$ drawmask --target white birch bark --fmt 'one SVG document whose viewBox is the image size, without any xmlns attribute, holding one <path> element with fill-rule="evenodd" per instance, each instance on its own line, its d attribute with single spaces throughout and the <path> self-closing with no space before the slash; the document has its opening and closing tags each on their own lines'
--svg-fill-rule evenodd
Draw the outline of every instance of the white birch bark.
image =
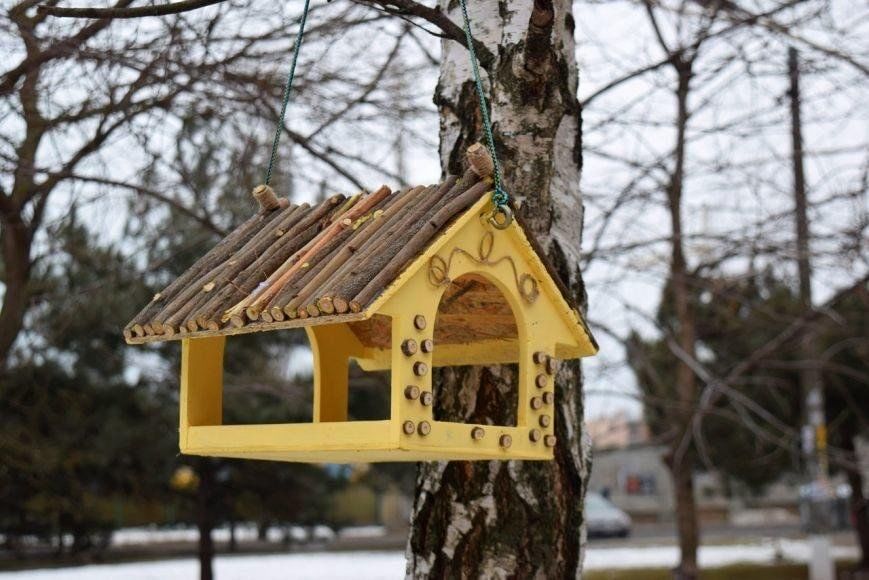
<svg viewBox="0 0 869 580">
<path fill-rule="evenodd" d="M 590 446 L 582 428 L 581 370 L 578 363 L 563 364 L 558 374 L 556 428 L 558 443 L 554 462 L 449 462 L 421 464 L 407 552 L 407 577 L 563 578 L 580 577 L 585 541 L 582 504 L 588 473 Z M 468 7 L 474 36 L 495 55 L 495 61 L 483 73 L 506 189 L 517 203 L 530 233 L 538 238 L 579 304 L 584 304 L 585 295 L 578 266 L 583 214 L 579 184 L 582 142 L 571 0 L 473 0 Z M 441 114 L 440 153 L 445 171 L 460 175 L 463 153 L 469 144 L 482 140 L 482 129 L 467 50 L 456 42 L 445 40 L 435 101 Z M 496 368 L 446 369 L 434 387 L 442 411 L 468 422 L 505 421 L 505 406 L 515 414 L 515 370 Z M 458 2 L 439 0 L 439 5 L 454 22 L 462 23 Z"/>
</svg>

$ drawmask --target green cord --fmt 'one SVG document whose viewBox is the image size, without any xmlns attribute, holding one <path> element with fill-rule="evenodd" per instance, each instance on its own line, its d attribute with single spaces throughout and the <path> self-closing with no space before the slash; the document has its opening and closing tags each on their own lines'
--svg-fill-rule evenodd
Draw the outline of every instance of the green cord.
<svg viewBox="0 0 869 580">
<path fill-rule="evenodd" d="M 309 9 L 310 0 L 305 0 L 305 2 L 300 22 L 299 29 L 294 46 L 294 50 L 290 72 L 283 91 L 282 105 L 280 114 L 272 145 L 271 154 L 265 179 L 265 185 L 269 185 L 271 178 L 276 157 L 280 136 L 284 127 L 285 116 L 290 96 L 300 49 L 302 42 L 307 17 Z"/>
<path fill-rule="evenodd" d="M 501 167 L 495 149 L 493 133 L 473 42 L 467 9 L 466 0 L 460 0 L 465 32 L 483 123 L 487 147 L 492 157 L 494 165 L 494 190 L 492 196 L 492 201 L 497 208 L 504 208 L 509 203 L 509 195 L 502 187 Z M 269 163 L 264 184 L 269 185 L 271 179 L 279 142 L 284 125 L 286 111 L 290 96 L 307 17 L 309 10 L 310 0 L 306 0 L 301 17 L 298 34 L 295 41 L 293 57 L 290 71 L 284 88 L 280 115 L 273 141 Z"/>
<path fill-rule="evenodd" d="M 492 195 L 492 201 L 496 207 L 502 208 L 508 204 L 509 194 L 502 188 L 501 169 L 500 164 L 495 150 L 493 132 L 488 113 L 488 109 L 485 98 L 476 55 L 470 28 L 470 23 L 467 10 L 466 0 L 460 0 L 460 4 L 464 22 L 464 28 L 477 92 L 487 145 L 494 163 L 494 191 Z"/>
</svg>

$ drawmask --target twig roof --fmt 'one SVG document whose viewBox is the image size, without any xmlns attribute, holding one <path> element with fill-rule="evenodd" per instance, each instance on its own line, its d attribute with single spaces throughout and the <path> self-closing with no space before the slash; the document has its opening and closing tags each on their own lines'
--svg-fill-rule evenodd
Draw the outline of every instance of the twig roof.
<svg viewBox="0 0 869 580">
<path fill-rule="evenodd" d="M 172 340 L 188 337 L 307 326 L 365 319 L 365 309 L 458 217 L 492 189 L 490 156 L 478 145 L 468 149 L 470 167 L 460 179 L 452 175 L 438 185 L 412 187 L 395 193 L 385 186 L 373 192 L 348 197 L 338 194 L 315 205 L 292 205 L 285 199 L 279 199 L 268 186 L 259 186 L 253 193 L 260 206 L 259 212 L 240 225 L 154 298 L 124 329 L 125 340 L 132 343 Z M 572 308 L 572 300 L 540 248 L 533 246 Z"/>
<path fill-rule="evenodd" d="M 445 227 L 491 189 L 491 178 L 481 176 L 472 167 L 459 179 L 453 176 L 436 185 L 414 187 L 393 193 L 385 186 L 373 192 L 348 197 L 338 194 L 316 205 L 293 205 L 276 197 L 269 187 L 261 186 L 254 191 L 261 211 L 240 225 L 153 299 L 124 329 L 125 338 L 131 343 L 178 339 L 191 336 L 221 334 L 249 330 L 303 326 L 362 319 L 364 311 L 415 257 L 424 251 Z"/>
</svg>

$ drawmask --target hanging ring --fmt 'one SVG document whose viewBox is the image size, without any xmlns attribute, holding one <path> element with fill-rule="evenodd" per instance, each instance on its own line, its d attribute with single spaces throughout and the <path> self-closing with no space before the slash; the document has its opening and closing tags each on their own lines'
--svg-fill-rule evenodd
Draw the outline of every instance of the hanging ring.
<svg viewBox="0 0 869 580">
<path fill-rule="evenodd" d="M 507 205 L 497 205 L 488 218 L 488 222 L 495 228 L 501 230 L 507 229 L 512 223 L 514 218 L 512 209 Z"/>
</svg>

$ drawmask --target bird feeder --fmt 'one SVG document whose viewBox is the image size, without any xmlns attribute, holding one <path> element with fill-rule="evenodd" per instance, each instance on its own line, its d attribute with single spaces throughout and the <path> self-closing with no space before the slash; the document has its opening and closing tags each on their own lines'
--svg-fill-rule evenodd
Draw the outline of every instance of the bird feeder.
<svg viewBox="0 0 869 580">
<path fill-rule="evenodd" d="M 226 237 L 149 303 L 123 331 L 130 344 L 181 340 L 180 450 L 184 454 L 287 461 L 338 462 L 512 459 L 545 460 L 553 457 L 556 361 L 592 355 L 598 349 L 581 316 L 543 253 L 518 220 L 505 221 L 491 215 L 492 161 L 485 149 L 476 144 L 468 150 L 469 168 L 461 178 L 450 177 L 440 184 L 392 193 L 387 187 L 348 198 L 338 195 L 315 205 L 291 205 L 263 185 L 254 191 L 261 210 Z M 305 327 L 314 358 L 313 423 L 224 425 L 221 417 L 224 342 L 242 333 L 276 332 Z M 432 369 L 449 365 L 487 365 L 518 362 L 518 405 L 515 427 L 437 421 L 433 415 Z M 364 370 L 390 370 L 390 414 L 387 420 L 348 421 L 348 362 L 354 358 Z"/>
</svg>

